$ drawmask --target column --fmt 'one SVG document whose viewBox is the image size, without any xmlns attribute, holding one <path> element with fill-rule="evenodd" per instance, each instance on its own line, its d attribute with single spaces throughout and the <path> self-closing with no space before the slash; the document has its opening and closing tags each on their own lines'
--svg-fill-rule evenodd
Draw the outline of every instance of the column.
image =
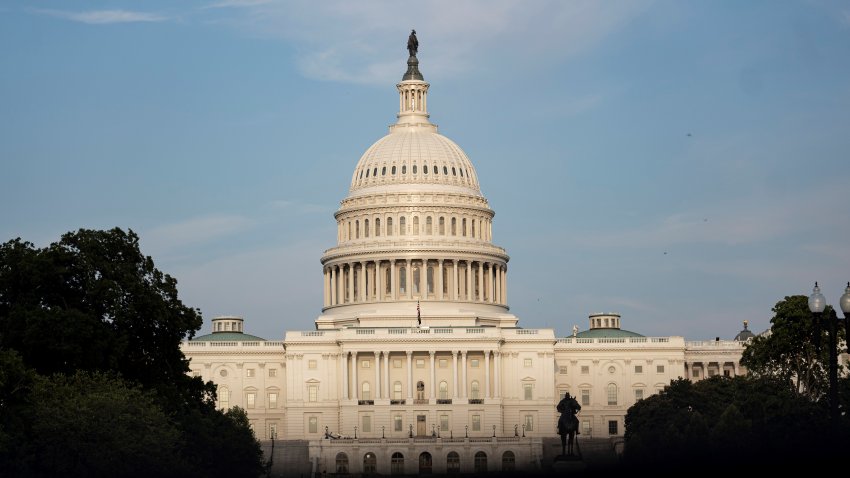
<svg viewBox="0 0 850 478">
<path fill-rule="evenodd" d="M 452 386 L 453 390 L 453 398 L 455 399 L 459 398 L 459 390 L 458 367 L 458 351 L 452 351 L 453 361 L 453 382 Z"/>
<path fill-rule="evenodd" d="M 506 280 L 507 272 L 507 267 L 505 266 L 502 273 L 502 288 L 503 300 L 504 304 L 507 304 L 507 278 Z"/>
<path fill-rule="evenodd" d="M 444 296 L 443 295 L 444 286 L 443 281 L 443 264 L 444 260 L 439 258 L 438 263 L 438 280 L 435 280 L 435 284 L 438 284 L 437 289 L 437 296 L 439 300 L 443 300 Z"/>
<path fill-rule="evenodd" d="M 485 387 L 484 398 L 491 399 L 490 394 L 490 351 L 485 350 Z"/>
<path fill-rule="evenodd" d="M 348 294 L 349 300 L 352 304 L 355 300 L 354 293 L 354 263 L 348 263 L 349 273 L 348 284 L 349 290 Z"/>
<path fill-rule="evenodd" d="M 330 270 L 331 280 L 330 292 L 331 298 L 330 297 L 331 305 L 337 305 L 337 281 L 336 266 L 331 266 Z"/>
<path fill-rule="evenodd" d="M 500 395 L 500 385 L 501 363 L 501 353 L 495 350 L 494 355 L 494 360 L 495 364 L 494 373 L 494 397 L 499 399 Z"/>
<path fill-rule="evenodd" d="M 377 400 L 382 397 L 381 392 L 381 387 L 380 364 L 380 356 L 381 352 L 377 351 L 374 352 L 375 360 L 375 392 L 374 396 Z"/>
<path fill-rule="evenodd" d="M 453 259 L 453 272 L 454 278 L 452 286 L 452 296 L 453 300 L 458 301 L 458 284 L 459 278 L 458 263 L 458 259 Z"/>
<path fill-rule="evenodd" d="M 467 260 L 466 263 L 466 293 L 464 297 L 466 301 L 473 301 L 472 274 L 472 265 L 471 261 Z"/>
<path fill-rule="evenodd" d="M 496 266 L 493 262 L 488 269 L 489 276 L 488 283 L 488 289 L 490 296 L 489 303 L 496 303 L 495 292 L 496 287 L 495 286 L 495 270 Z"/>
<path fill-rule="evenodd" d="M 352 352 L 352 356 L 353 372 L 352 374 L 354 386 L 354 392 L 353 397 L 359 400 L 360 396 L 360 390 L 358 376 L 357 352 Z"/>
<path fill-rule="evenodd" d="M 434 350 L 429 352 L 430 362 L 430 366 L 431 378 L 430 383 L 430 399 L 435 399 L 435 391 L 436 387 L 435 380 L 436 382 L 435 359 L 435 354 Z"/>
<path fill-rule="evenodd" d="M 329 273 L 327 268 L 323 268 L 323 307 L 327 307 L 328 305 L 329 288 L 328 287 L 329 277 Z"/>
<path fill-rule="evenodd" d="M 468 398 L 467 389 L 467 351 L 462 351 L 462 381 L 463 379 L 462 388 L 462 398 Z"/>
<path fill-rule="evenodd" d="M 366 278 L 367 274 L 366 265 L 366 261 L 360 262 L 361 268 L 361 273 L 359 278 L 360 292 L 359 302 L 366 302 L 367 293 L 366 292 L 366 285 L 367 281 Z"/>
<path fill-rule="evenodd" d="M 484 302 L 484 287 L 485 289 L 483 270 L 483 263 L 479 261 L 478 264 L 478 293 L 475 301 Z"/>
<path fill-rule="evenodd" d="M 384 351 L 384 378 L 385 376 L 384 385 L 384 398 L 391 398 L 392 389 L 390 385 L 389 378 L 389 351 Z"/>
<path fill-rule="evenodd" d="M 384 293 L 386 286 L 384 283 L 385 277 L 381 269 L 381 260 L 375 262 L 376 286 L 376 293 L 375 300 L 380 302 L 384 300 Z"/>
<path fill-rule="evenodd" d="M 336 290 L 337 300 L 337 304 L 343 304 L 345 301 L 345 291 L 346 285 L 344 279 L 344 264 L 338 265 L 337 278 Z"/>
<path fill-rule="evenodd" d="M 409 258 L 406 261 L 406 293 L 407 299 L 412 299 L 412 289 L 413 291 L 412 282 L 412 262 Z"/>
<path fill-rule="evenodd" d="M 412 354 L 411 350 L 406 352 L 407 358 L 407 376 L 408 380 L 407 395 L 407 400 L 412 400 L 413 394 L 412 395 L 413 390 L 412 367 Z"/>
<path fill-rule="evenodd" d="M 346 352 L 342 355 L 343 377 L 343 399 L 349 399 L 349 375 L 348 352 Z"/>
</svg>

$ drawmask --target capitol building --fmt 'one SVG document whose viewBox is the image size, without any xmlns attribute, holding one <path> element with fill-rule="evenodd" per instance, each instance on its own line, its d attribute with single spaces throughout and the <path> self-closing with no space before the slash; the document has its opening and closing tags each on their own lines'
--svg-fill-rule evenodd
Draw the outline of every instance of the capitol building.
<svg viewBox="0 0 850 478">
<path fill-rule="evenodd" d="M 493 242 L 493 212 L 484 196 L 473 162 L 455 142 L 439 133 L 429 114 L 428 84 L 424 79 L 414 50 L 408 59 L 406 72 L 396 86 L 399 96 L 397 122 L 363 154 L 353 168 L 350 187 L 334 216 L 337 224 L 336 243 L 321 256 L 322 308 L 312 331 L 286 331 L 282 341 L 250 336 L 250 323 L 235 315 L 212 319 L 212 332 L 181 344 L 193 374 L 218 385 L 218 407 L 243 407 L 277 475 L 465 473 L 541 470 L 556 448 L 556 404 L 567 392 L 581 403 L 579 440 L 601 440 L 612 445 L 623 436 L 625 413 L 635 402 L 656 393 L 678 377 L 697 380 L 715 375 L 735 376 L 745 373 L 739 364 L 745 340 L 752 335 L 746 328 L 733 340 L 686 341 L 682 336 L 649 337 L 625 329 L 628 317 L 613 313 L 589 313 L 586 328 L 559 337 L 554 329 L 523 328 L 509 306 L 509 254 Z"/>
</svg>

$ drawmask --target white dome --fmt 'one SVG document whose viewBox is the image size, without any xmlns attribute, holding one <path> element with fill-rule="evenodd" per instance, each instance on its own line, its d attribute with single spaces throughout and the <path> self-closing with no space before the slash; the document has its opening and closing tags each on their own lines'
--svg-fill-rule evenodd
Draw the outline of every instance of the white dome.
<svg viewBox="0 0 850 478">
<path fill-rule="evenodd" d="M 460 147 L 450 139 L 436 132 L 434 128 L 411 127 L 398 129 L 385 136 L 373 144 L 362 156 L 355 169 L 350 188 L 351 193 L 375 186 L 388 186 L 397 184 L 414 185 L 444 185 L 462 188 L 465 192 L 477 195 L 481 194 L 475 171 L 469 159 Z"/>
</svg>

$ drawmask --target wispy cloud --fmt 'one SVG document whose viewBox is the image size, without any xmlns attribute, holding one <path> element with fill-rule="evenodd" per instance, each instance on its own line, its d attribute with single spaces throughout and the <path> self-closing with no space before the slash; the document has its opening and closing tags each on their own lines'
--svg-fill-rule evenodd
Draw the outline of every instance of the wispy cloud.
<svg viewBox="0 0 850 478">
<path fill-rule="evenodd" d="M 253 221 L 245 217 L 229 215 L 218 215 L 190 219 L 182 222 L 159 226 L 143 233 L 144 240 L 148 254 L 159 255 L 166 251 L 180 248 L 185 246 L 207 242 L 242 231 L 251 226 Z"/>
<path fill-rule="evenodd" d="M 267 4 L 272 3 L 272 0 L 222 0 L 224 1 L 215 2 L 207 5 L 203 7 L 204 9 L 217 8 L 244 8 L 258 6 Z"/>
<path fill-rule="evenodd" d="M 108 24 L 125 23 L 148 22 L 161 22 L 170 19 L 165 16 L 153 13 L 123 10 L 97 10 L 78 12 L 44 9 L 32 9 L 33 13 L 48 15 L 77 22 L 89 24 Z"/>
<path fill-rule="evenodd" d="M 472 0 L 468 1 L 440 0 L 426 3 L 417 8 L 415 17 L 400 23 L 397 9 L 385 2 L 352 2 L 344 0 L 317 2 L 298 0 L 286 2 L 253 2 L 249 0 L 223 0 L 210 5 L 240 6 L 240 15 L 233 14 L 220 21 L 257 35 L 282 37 L 292 42 L 299 53 L 298 65 L 304 75 L 322 80 L 382 84 L 397 79 L 399 58 L 405 55 L 406 38 L 412 28 L 416 28 L 420 41 L 420 60 L 427 63 L 430 77 L 451 76 L 490 68 L 492 63 L 509 64 L 518 71 L 529 65 L 549 63 L 587 51 L 603 39 L 616 32 L 647 8 L 650 2 L 646 0 L 623 2 L 598 2 L 589 0 L 565 2 L 555 0 L 530 3 L 511 0 Z"/>
</svg>

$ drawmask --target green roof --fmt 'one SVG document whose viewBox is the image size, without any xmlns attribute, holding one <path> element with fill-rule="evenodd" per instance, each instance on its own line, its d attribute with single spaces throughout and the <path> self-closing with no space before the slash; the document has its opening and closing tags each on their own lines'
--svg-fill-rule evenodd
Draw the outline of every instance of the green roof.
<svg viewBox="0 0 850 478">
<path fill-rule="evenodd" d="M 217 332 L 200 336 L 194 338 L 190 341 L 196 342 L 201 341 L 265 341 L 265 339 L 255 336 L 237 332 Z"/>
<path fill-rule="evenodd" d="M 616 328 L 595 328 L 576 333 L 576 337 L 581 338 L 610 338 L 633 337 L 644 337 L 643 335 L 633 332 Z"/>
</svg>

